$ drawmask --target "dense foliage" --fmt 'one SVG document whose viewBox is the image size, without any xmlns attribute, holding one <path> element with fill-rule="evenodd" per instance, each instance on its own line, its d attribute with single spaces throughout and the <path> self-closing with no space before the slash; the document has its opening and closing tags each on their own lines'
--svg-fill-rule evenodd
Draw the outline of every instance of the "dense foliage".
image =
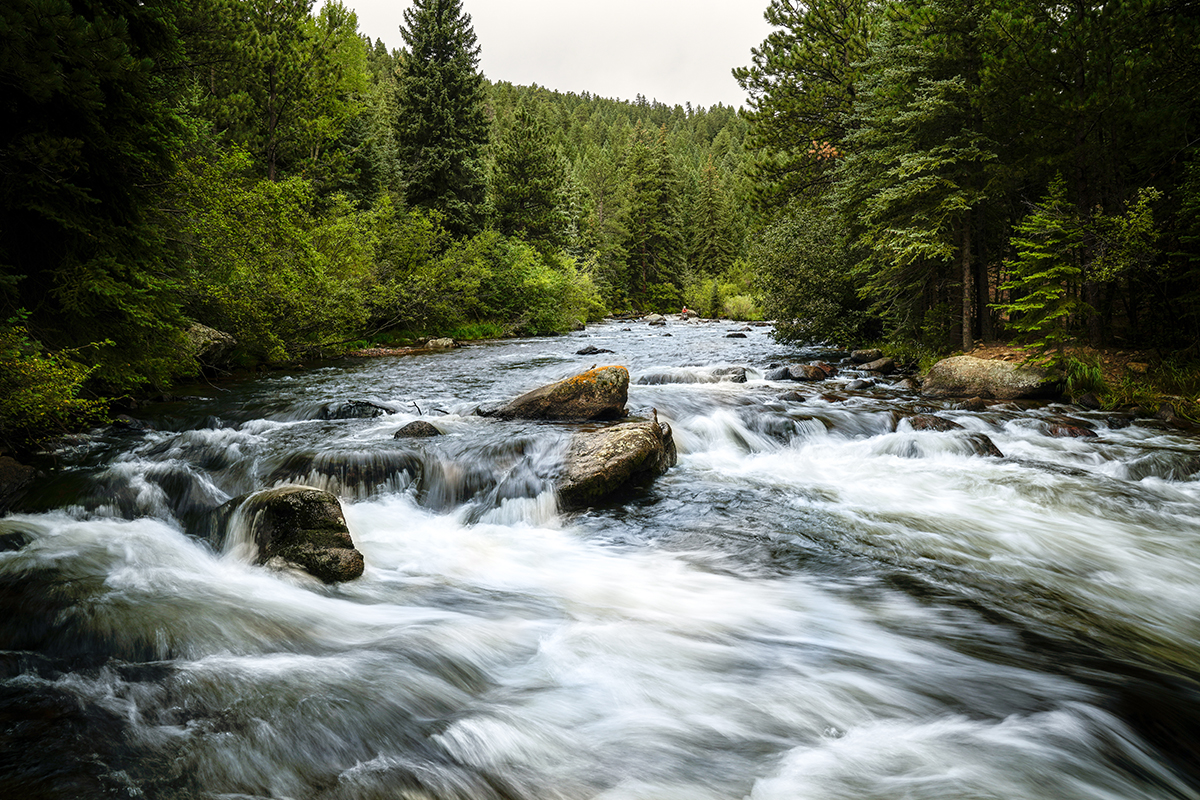
<svg viewBox="0 0 1200 800">
<path fill-rule="evenodd" d="M 1200 345 L 1200 299 L 1196 260 L 1198 102 L 1200 10 L 1189 0 L 1047 1 L 1041 0 L 842 0 L 814 5 L 772 0 L 766 16 L 778 28 L 736 74 L 749 93 L 756 193 L 768 221 L 764 242 L 781 241 L 830 218 L 821 254 L 786 260 L 771 246 L 761 247 L 758 267 L 771 276 L 771 309 L 785 318 L 782 335 L 847 341 L 845 321 L 867 308 L 888 337 L 944 351 L 1007 335 L 1056 352 L 1069 342 L 1182 350 Z M 796 291 L 799 284 L 839 287 L 833 292 Z M 848 317 L 831 312 L 827 303 L 838 298 Z M 844 292 L 848 274 L 855 292 Z"/>
<path fill-rule="evenodd" d="M 0 99 L 7 122 L 0 133 L 0 309 L 5 319 L 0 366 L 7 398 L 0 412 L 0 446 L 17 446 L 94 417 L 104 405 L 85 398 L 165 387 L 199 368 L 188 331 L 198 324 L 229 334 L 237 343 L 232 363 L 250 367 L 333 353 L 363 341 L 397 341 L 437 334 L 541 333 L 565 330 L 613 309 L 675 310 L 685 300 L 712 313 L 757 314 L 753 276 L 742 259 L 751 222 L 741 200 L 750 186 L 742 171 L 745 123 L 732 108 L 669 107 L 640 98 L 629 102 L 489 82 L 478 72 L 480 46 L 461 0 L 419 0 L 404 14 L 404 50 L 391 51 L 358 35 L 356 15 L 335 0 L 315 9 L 313 0 L 13 1 L 0 9 Z"/>
</svg>

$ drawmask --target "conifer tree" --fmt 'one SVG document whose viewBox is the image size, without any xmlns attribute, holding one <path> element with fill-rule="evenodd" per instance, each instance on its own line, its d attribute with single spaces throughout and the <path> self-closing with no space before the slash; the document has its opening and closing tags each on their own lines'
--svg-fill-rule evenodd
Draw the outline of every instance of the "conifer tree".
<svg viewBox="0 0 1200 800">
<path fill-rule="evenodd" d="M 679 188 L 674 166 L 667 144 L 665 127 L 661 128 L 656 136 L 644 130 L 639 122 L 627 158 L 625 169 L 629 199 L 626 242 L 634 296 L 643 297 L 659 288 L 679 281 L 684 252 L 679 212 Z"/>
<path fill-rule="evenodd" d="M 691 216 L 693 230 L 690 263 L 700 274 L 711 276 L 719 274 L 733 261 L 734 245 L 732 240 L 730 216 L 721 178 L 710 154 L 708 162 L 700 177 L 699 190 Z"/>
<path fill-rule="evenodd" d="M 397 124 L 399 150 L 406 186 L 406 198 L 411 206 L 440 211 L 447 229 L 459 235 L 474 233 L 481 227 L 485 197 L 485 176 L 482 154 L 488 138 L 488 123 L 484 112 L 485 84 L 478 67 L 480 51 L 469 15 L 463 12 L 461 0 L 418 0 L 404 12 L 405 25 L 400 29 L 407 46 L 403 54 L 403 71 L 400 79 Z"/>
<path fill-rule="evenodd" d="M 551 247 L 560 247 L 565 243 L 568 223 L 565 192 L 566 172 L 562 158 L 551 142 L 549 133 L 539 114 L 526 102 L 520 102 L 511 125 L 501 136 L 496 146 L 491 186 L 493 196 L 492 209 L 495 227 L 503 234 L 516 236 Z"/>
</svg>

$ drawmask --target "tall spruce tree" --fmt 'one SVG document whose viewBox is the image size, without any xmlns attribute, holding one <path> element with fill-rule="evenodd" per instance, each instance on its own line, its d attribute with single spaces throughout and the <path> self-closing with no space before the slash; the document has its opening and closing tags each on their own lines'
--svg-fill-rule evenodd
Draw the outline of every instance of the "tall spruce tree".
<svg viewBox="0 0 1200 800">
<path fill-rule="evenodd" d="M 406 185 L 405 196 L 410 205 L 441 212 L 446 229 L 462 236 L 478 231 L 483 221 L 486 183 L 482 154 L 488 138 L 488 124 L 484 110 L 485 86 L 482 74 L 477 70 L 480 52 L 469 15 L 463 12 L 461 0 L 418 0 L 404 12 L 405 25 L 400 28 L 407 46 L 403 54 L 403 69 L 398 88 L 399 96 L 397 126 L 400 155 Z"/>
<path fill-rule="evenodd" d="M 563 160 L 551 141 L 548 131 L 538 112 L 523 100 L 515 111 L 512 123 L 496 144 L 491 186 L 493 196 L 492 207 L 495 227 L 499 232 L 553 248 L 565 245 L 568 223 L 565 192 L 566 174 Z"/>
<path fill-rule="evenodd" d="M 627 157 L 625 171 L 629 196 L 626 248 L 629 260 L 632 295 L 653 306 L 665 306 L 670 287 L 680 281 L 684 255 L 684 249 L 680 217 L 678 180 L 668 147 L 665 126 L 656 134 L 644 129 L 639 121 Z"/>
<path fill-rule="evenodd" d="M 732 72 L 749 97 L 751 129 L 749 145 L 756 153 L 752 173 L 757 180 L 755 197 L 763 207 L 778 207 L 828 185 L 831 179 L 829 154 L 841 152 L 862 69 L 879 12 L 880 0 L 831 0 L 803 3 L 792 0 L 771 0 L 764 17 L 775 28 L 761 46 L 752 50 L 752 64 Z"/>
</svg>

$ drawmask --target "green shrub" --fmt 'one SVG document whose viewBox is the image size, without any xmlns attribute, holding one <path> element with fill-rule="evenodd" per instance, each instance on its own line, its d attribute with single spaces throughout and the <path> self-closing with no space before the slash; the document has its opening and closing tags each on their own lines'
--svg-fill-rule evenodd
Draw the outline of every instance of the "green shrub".
<svg viewBox="0 0 1200 800">
<path fill-rule="evenodd" d="M 80 390 L 94 368 L 87 367 L 70 358 L 71 353 L 46 354 L 30 339 L 24 327 L 11 320 L 0 328 L 0 438 L 6 446 L 21 450 L 51 436 L 85 428 L 103 418 L 106 408 L 104 401 L 80 398 Z"/>
<path fill-rule="evenodd" d="M 762 315 L 755 303 L 753 298 L 748 295 L 735 295 L 724 300 L 723 314 L 731 319 L 740 321 L 761 319 Z"/>
</svg>

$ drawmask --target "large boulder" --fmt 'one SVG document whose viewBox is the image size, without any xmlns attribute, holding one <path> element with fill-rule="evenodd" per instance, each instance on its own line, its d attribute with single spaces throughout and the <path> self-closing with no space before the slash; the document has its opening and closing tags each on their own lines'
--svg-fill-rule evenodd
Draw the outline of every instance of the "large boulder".
<svg viewBox="0 0 1200 800">
<path fill-rule="evenodd" d="M 8 456 L 0 456 L 0 514 L 6 512 L 11 505 L 23 495 L 34 482 L 37 476 L 37 471 L 32 467 L 22 464 Z"/>
<path fill-rule="evenodd" d="M 303 486 L 285 486 L 235 498 L 216 511 L 225 524 L 219 526 L 221 539 L 231 534 L 227 527 L 237 518 L 250 529 L 246 532 L 257 548 L 255 563 L 266 564 L 277 560 L 298 567 L 327 583 L 349 581 L 362 575 L 364 568 L 363 556 L 355 547 L 347 527 L 339 501 L 334 495 L 319 489 Z"/>
<path fill-rule="evenodd" d="M 883 358 L 883 354 L 881 350 L 877 349 L 861 349 L 852 351 L 849 357 L 852 362 L 856 364 L 866 364 Z"/>
<path fill-rule="evenodd" d="M 1007 400 L 1048 396 L 1055 393 L 1056 387 L 1044 371 L 1015 365 L 1006 361 L 984 359 L 968 356 L 956 356 L 939 361 L 932 367 L 922 383 L 921 393 L 928 397 L 980 397 Z"/>
<path fill-rule="evenodd" d="M 595 431 L 577 433 L 571 440 L 557 489 L 561 507 L 565 509 L 581 508 L 600 501 L 626 488 L 638 485 L 662 474 L 678 460 L 670 425 L 656 421 L 628 422 Z"/>
<path fill-rule="evenodd" d="M 188 355 L 204 368 L 221 369 L 228 367 L 237 343 L 236 339 L 229 334 L 198 323 L 192 323 L 184 333 Z"/>
<path fill-rule="evenodd" d="M 540 387 L 524 394 L 497 410 L 488 412 L 487 415 L 510 419 L 565 419 L 606 420 L 624 417 L 630 379 L 627 368 L 619 366 L 607 366 L 594 369 L 552 384 Z"/>
</svg>

